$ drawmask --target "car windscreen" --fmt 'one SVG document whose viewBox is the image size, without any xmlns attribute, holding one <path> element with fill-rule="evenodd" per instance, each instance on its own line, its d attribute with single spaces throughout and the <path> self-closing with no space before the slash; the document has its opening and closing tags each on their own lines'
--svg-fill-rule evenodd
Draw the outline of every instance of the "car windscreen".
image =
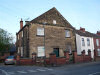
<svg viewBox="0 0 100 75">
<path fill-rule="evenodd" d="M 5 59 L 14 59 L 14 56 L 9 56 Z"/>
</svg>

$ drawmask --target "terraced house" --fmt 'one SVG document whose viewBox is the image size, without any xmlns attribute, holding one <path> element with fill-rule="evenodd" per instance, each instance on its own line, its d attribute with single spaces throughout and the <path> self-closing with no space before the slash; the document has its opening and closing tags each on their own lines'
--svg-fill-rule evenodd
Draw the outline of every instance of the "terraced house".
<svg viewBox="0 0 100 75">
<path fill-rule="evenodd" d="M 21 19 L 20 24 L 20 29 L 16 34 L 17 40 L 16 45 L 18 52 L 21 56 L 22 57 L 30 57 L 30 59 L 33 52 L 37 53 L 37 56 L 40 57 L 45 57 L 43 56 L 49 57 L 49 54 L 53 52 L 56 54 L 56 57 L 60 57 L 64 56 L 63 51 L 67 50 L 71 54 L 73 50 L 76 50 L 75 45 L 75 32 L 74 34 L 75 29 L 58 11 L 56 8 L 53 8 L 51 9 L 34 19 L 32 21 L 26 22 L 26 23 L 23 27 L 23 22 Z"/>
</svg>

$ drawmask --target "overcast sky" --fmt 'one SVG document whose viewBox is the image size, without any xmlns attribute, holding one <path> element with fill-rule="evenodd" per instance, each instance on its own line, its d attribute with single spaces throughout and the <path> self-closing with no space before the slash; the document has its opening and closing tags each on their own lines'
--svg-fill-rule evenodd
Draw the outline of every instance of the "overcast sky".
<svg viewBox="0 0 100 75">
<path fill-rule="evenodd" d="M 87 31 L 91 31 L 89 32 L 96 33 L 98 29 L 99 31 L 100 29 L 100 0 L 0 0 L 0 28 L 4 29 L 11 33 L 12 33 L 13 36 L 16 37 L 16 32 L 18 32 L 20 28 L 20 24 L 19 24 L 21 17 L 24 21 L 27 20 L 31 20 L 35 18 L 43 13 L 47 11 L 53 7 L 56 7 L 59 12 L 65 17 L 67 21 L 76 28 L 79 29 L 80 27 L 84 27 L 86 30 Z"/>
</svg>

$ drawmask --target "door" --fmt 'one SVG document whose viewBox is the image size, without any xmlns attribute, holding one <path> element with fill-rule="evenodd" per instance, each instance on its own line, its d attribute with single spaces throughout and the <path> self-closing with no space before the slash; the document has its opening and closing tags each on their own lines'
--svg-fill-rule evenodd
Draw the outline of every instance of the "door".
<svg viewBox="0 0 100 75">
<path fill-rule="evenodd" d="M 59 57 L 59 48 L 54 48 L 53 51 L 56 55 L 56 57 Z"/>
</svg>

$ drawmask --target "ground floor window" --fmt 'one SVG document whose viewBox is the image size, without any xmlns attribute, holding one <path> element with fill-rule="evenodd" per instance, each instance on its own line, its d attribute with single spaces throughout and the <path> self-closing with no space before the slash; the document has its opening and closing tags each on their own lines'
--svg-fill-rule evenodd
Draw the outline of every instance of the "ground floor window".
<svg viewBox="0 0 100 75">
<path fill-rule="evenodd" d="M 21 52 L 21 56 L 22 58 L 24 53 L 23 52 L 23 47 L 20 47 Z"/>
<path fill-rule="evenodd" d="M 72 53 L 71 46 L 72 45 L 67 45 L 67 52 L 68 50 L 70 55 Z"/>
<path fill-rule="evenodd" d="M 98 56 L 100 56 L 100 49 L 97 49 L 98 53 Z"/>
<path fill-rule="evenodd" d="M 44 46 L 38 46 L 37 51 L 38 49 L 38 57 L 42 57 L 46 55 L 45 54 Z"/>
</svg>

